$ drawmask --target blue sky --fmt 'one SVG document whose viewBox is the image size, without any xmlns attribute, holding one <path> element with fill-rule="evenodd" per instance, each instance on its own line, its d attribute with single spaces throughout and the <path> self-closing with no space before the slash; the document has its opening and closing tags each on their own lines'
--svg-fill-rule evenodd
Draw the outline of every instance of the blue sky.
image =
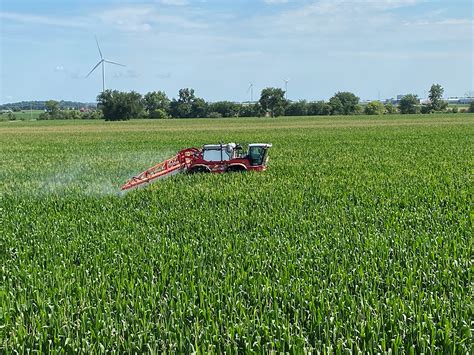
<svg viewBox="0 0 474 355">
<path fill-rule="evenodd" d="M 0 103 L 34 99 L 58 99 L 93 102 L 101 89 L 101 75 L 99 69 L 88 78 L 84 77 L 100 59 L 93 35 L 98 37 L 104 56 L 111 60 L 126 64 L 125 68 L 110 65 L 106 67 L 106 88 L 144 92 L 163 89 L 170 97 L 175 97 L 180 88 L 193 87 L 197 95 L 210 101 L 225 100 L 241 101 L 249 99 L 248 86 L 252 81 L 256 98 L 262 88 L 271 86 L 284 87 L 284 79 L 289 78 L 288 98 L 314 100 L 327 99 L 337 91 L 352 91 L 362 99 L 386 98 L 409 92 L 423 97 L 432 83 L 439 83 L 445 87 L 445 96 L 460 96 L 473 90 L 474 63 L 473 3 L 468 0 L 236 0 L 152 0 L 148 1 L 88 0 L 0 0 Z"/>
</svg>

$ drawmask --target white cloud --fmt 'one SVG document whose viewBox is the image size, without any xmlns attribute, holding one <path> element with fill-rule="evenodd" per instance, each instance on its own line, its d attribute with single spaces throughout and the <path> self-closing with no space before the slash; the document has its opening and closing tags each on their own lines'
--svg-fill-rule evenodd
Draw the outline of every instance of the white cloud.
<svg viewBox="0 0 474 355">
<path fill-rule="evenodd" d="M 270 5 L 277 4 L 284 4 L 289 2 L 289 0 L 263 0 L 265 3 Z"/>
<path fill-rule="evenodd" d="M 89 26 L 88 21 L 84 18 L 78 17 L 73 19 L 69 18 L 49 16 L 44 16 L 21 13 L 5 12 L 0 12 L 0 19 L 8 20 L 16 22 L 20 22 L 32 24 L 44 25 L 48 26 L 67 27 L 73 27 L 84 28 Z"/>
<path fill-rule="evenodd" d="M 102 22 L 107 25 L 111 25 L 123 31 L 136 32 L 149 32 L 161 26 L 175 26 L 182 29 L 190 29 L 207 28 L 206 24 L 193 20 L 181 15 L 170 15 L 162 13 L 156 8 L 152 6 L 142 5 L 143 6 L 121 7 L 104 11 L 97 15 Z"/>
<path fill-rule="evenodd" d="M 113 75 L 114 78 L 138 78 L 139 76 L 139 74 L 134 70 L 129 69 L 129 70 L 117 72 L 114 72 Z"/>
<path fill-rule="evenodd" d="M 183 6 L 188 4 L 188 1 L 186 0 L 160 0 L 159 2 L 164 5 L 177 6 Z"/>
<path fill-rule="evenodd" d="M 256 34 L 265 37 L 276 37 L 281 34 L 291 37 L 306 35 L 311 36 L 315 39 L 341 38 L 341 40 L 351 37 L 375 37 L 380 35 L 379 31 L 383 34 L 396 34 L 398 27 L 403 26 L 403 20 L 392 10 L 403 7 L 411 7 L 426 0 L 317 0 L 273 14 L 253 18 L 247 22 L 248 26 L 254 29 Z M 279 1 L 277 0 L 262 0 L 266 1 Z"/>
</svg>

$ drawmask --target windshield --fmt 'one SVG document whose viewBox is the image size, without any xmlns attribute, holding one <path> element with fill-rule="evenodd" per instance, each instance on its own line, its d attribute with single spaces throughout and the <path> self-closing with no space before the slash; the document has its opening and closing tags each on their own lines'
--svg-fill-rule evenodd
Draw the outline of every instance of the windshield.
<svg viewBox="0 0 474 355">
<path fill-rule="evenodd" d="M 207 161 L 222 161 L 220 160 L 226 161 L 231 159 L 232 150 L 231 152 L 226 151 L 225 149 L 220 150 L 208 149 L 207 149 L 203 151 L 203 159 Z"/>
<path fill-rule="evenodd" d="M 263 147 L 259 146 L 253 146 L 249 148 L 249 152 L 248 157 L 251 165 L 261 165 L 263 161 L 264 153 L 265 155 L 265 150 Z"/>
</svg>

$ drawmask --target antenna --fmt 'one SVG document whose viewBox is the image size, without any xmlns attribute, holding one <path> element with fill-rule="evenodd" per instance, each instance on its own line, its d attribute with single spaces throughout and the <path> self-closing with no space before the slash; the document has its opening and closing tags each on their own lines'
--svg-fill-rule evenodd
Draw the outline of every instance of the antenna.
<svg viewBox="0 0 474 355">
<path fill-rule="evenodd" d="M 95 39 L 99 53 L 100 57 L 100 60 L 92 69 L 86 76 L 86 78 L 90 76 L 99 65 L 101 65 L 102 69 L 102 92 L 106 91 L 105 90 L 105 63 L 113 64 L 119 66 L 125 67 L 125 65 L 106 59 L 104 59 L 102 52 L 100 48 L 99 43 L 96 36 L 95 35 Z"/>
<path fill-rule="evenodd" d="M 285 82 L 285 99 L 288 100 L 288 84 L 290 80 L 289 78 L 287 79 L 282 80 Z"/>
<path fill-rule="evenodd" d="M 249 97 L 251 98 L 250 102 L 253 102 L 253 87 L 254 87 L 253 83 L 250 83 L 248 89 L 247 88 L 247 93 L 251 92 L 250 93 L 251 96 Z"/>
</svg>

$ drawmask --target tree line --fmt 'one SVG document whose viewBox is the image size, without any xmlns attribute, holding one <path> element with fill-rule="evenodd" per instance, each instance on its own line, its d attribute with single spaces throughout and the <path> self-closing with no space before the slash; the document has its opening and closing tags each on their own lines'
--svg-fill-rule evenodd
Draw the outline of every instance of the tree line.
<svg viewBox="0 0 474 355">
<path fill-rule="evenodd" d="M 262 90 L 259 102 L 237 103 L 228 101 L 208 102 L 201 98 L 196 96 L 193 89 L 186 88 L 179 90 L 177 98 L 170 100 L 163 91 L 150 92 L 143 96 L 136 92 L 123 92 L 108 90 L 97 96 L 98 107 L 102 110 L 105 120 L 126 120 L 132 118 L 193 118 L 250 117 L 263 117 L 321 115 L 348 115 L 362 113 L 364 111 L 359 103 L 359 98 L 351 92 L 338 92 L 328 101 L 308 102 L 304 100 L 296 102 L 291 102 L 285 99 L 285 91 L 280 88 L 266 88 Z M 394 111 L 389 104 L 387 109 L 391 112 Z"/>
<path fill-rule="evenodd" d="M 210 118 L 233 117 L 266 117 L 289 116 L 350 115 L 367 114 L 367 115 L 432 113 L 437 112 L 447 112 L 447 104 L 442 98 L 444 90 L 440 84 L 432 84 L 429 93 L 429 103 L 420 105 L 420 100 L 417 95 L 409 94 L 402 97 L 396 105 L 374 101 L 361 105 L 359 97 L 350 92 L 337 92 L 327 101 L 310 102 L 303 100 L 293 102 L 286 99 L 284 90 L 280 88 L 266 88 L 261 91 L 260 99 L 256 102 L 238 103 L 229 101 L 207 102 L 202 98 L 196 96 L 194 89 L 186 88 L 179 90 L 177 98 L 169 99 L 165 92 L 161 91 L 149 92 L 143 96 L 135 91 L 125 92 L 114 90 L 106 90 L 97 96 L 97 110 L 89 109 L 83 111 L 62 109 L 59 102 L 52 100 L 44 102 L 45 111 L 38 119 L 104 119 L 109 121 L 124 120 L 139 118 L 161 119 L 174 118 Z M 469 112 L 474 112 L 474 103 L 470 104 Z M 457 108 L 453 107 L 450 112 L 457 112 Z"/>
<path fill-rule="evenodd" d="M 360 105 L 360 99 L 354 94 L 350 92 L 337 92 L 327 101 L 308 102 L 304 100 L 293 102 L 285 99 L 285 91 L 280 88 L 266 88 L 262 90 L 259 101 L 255 103 L 237 103 L 228 101 L 208 102 L 196 95 L 193 89 L 187 88 L 179 90 L 178 97 L 170 100 L 164 91 L 157 91 L 149 92 L 143 96 L 136 92 L 122 92 L 114 90 L 106 90 L 97 97 L 98 108 L 101 109 L 106 120 L 127 120 L 133 118 L 191 118 L 250 117 L 267 116 L 271 117 L 282 116 L 349 115 L 366 114 L 371 115 L 394 114 L 398 113 L 403 114 L 443 112 L 447 110 L 447 104 L 442 98 L 444 90 L 440 84 L 433 84 L 430 89 L 428 104 L 420 105 L 420 99 L 414 94 L 405 95 L 396 106 L 391 103 L 384 104 L 379 101 L 373 101 L 365 105 Z"/>
<path fill-rule="evenodd" d="M 13 112 L 17 112 L 25 110 L 47 110 L 47 101 L 39 101 L 35 100 L 33 101 L 24 101 L 12 103 L 8 103 L 0 105 L 0 110 L 10 110 Z M 86 103 L 82 102 L 70 101 L 60 100 L 62 101 L 55 101 L 58 103 L 60 110 L 74 109 L 78 110 L 82 108 L 87 108 L 92 109 L 96 108 L 96 103 Z"/>
</svg>

